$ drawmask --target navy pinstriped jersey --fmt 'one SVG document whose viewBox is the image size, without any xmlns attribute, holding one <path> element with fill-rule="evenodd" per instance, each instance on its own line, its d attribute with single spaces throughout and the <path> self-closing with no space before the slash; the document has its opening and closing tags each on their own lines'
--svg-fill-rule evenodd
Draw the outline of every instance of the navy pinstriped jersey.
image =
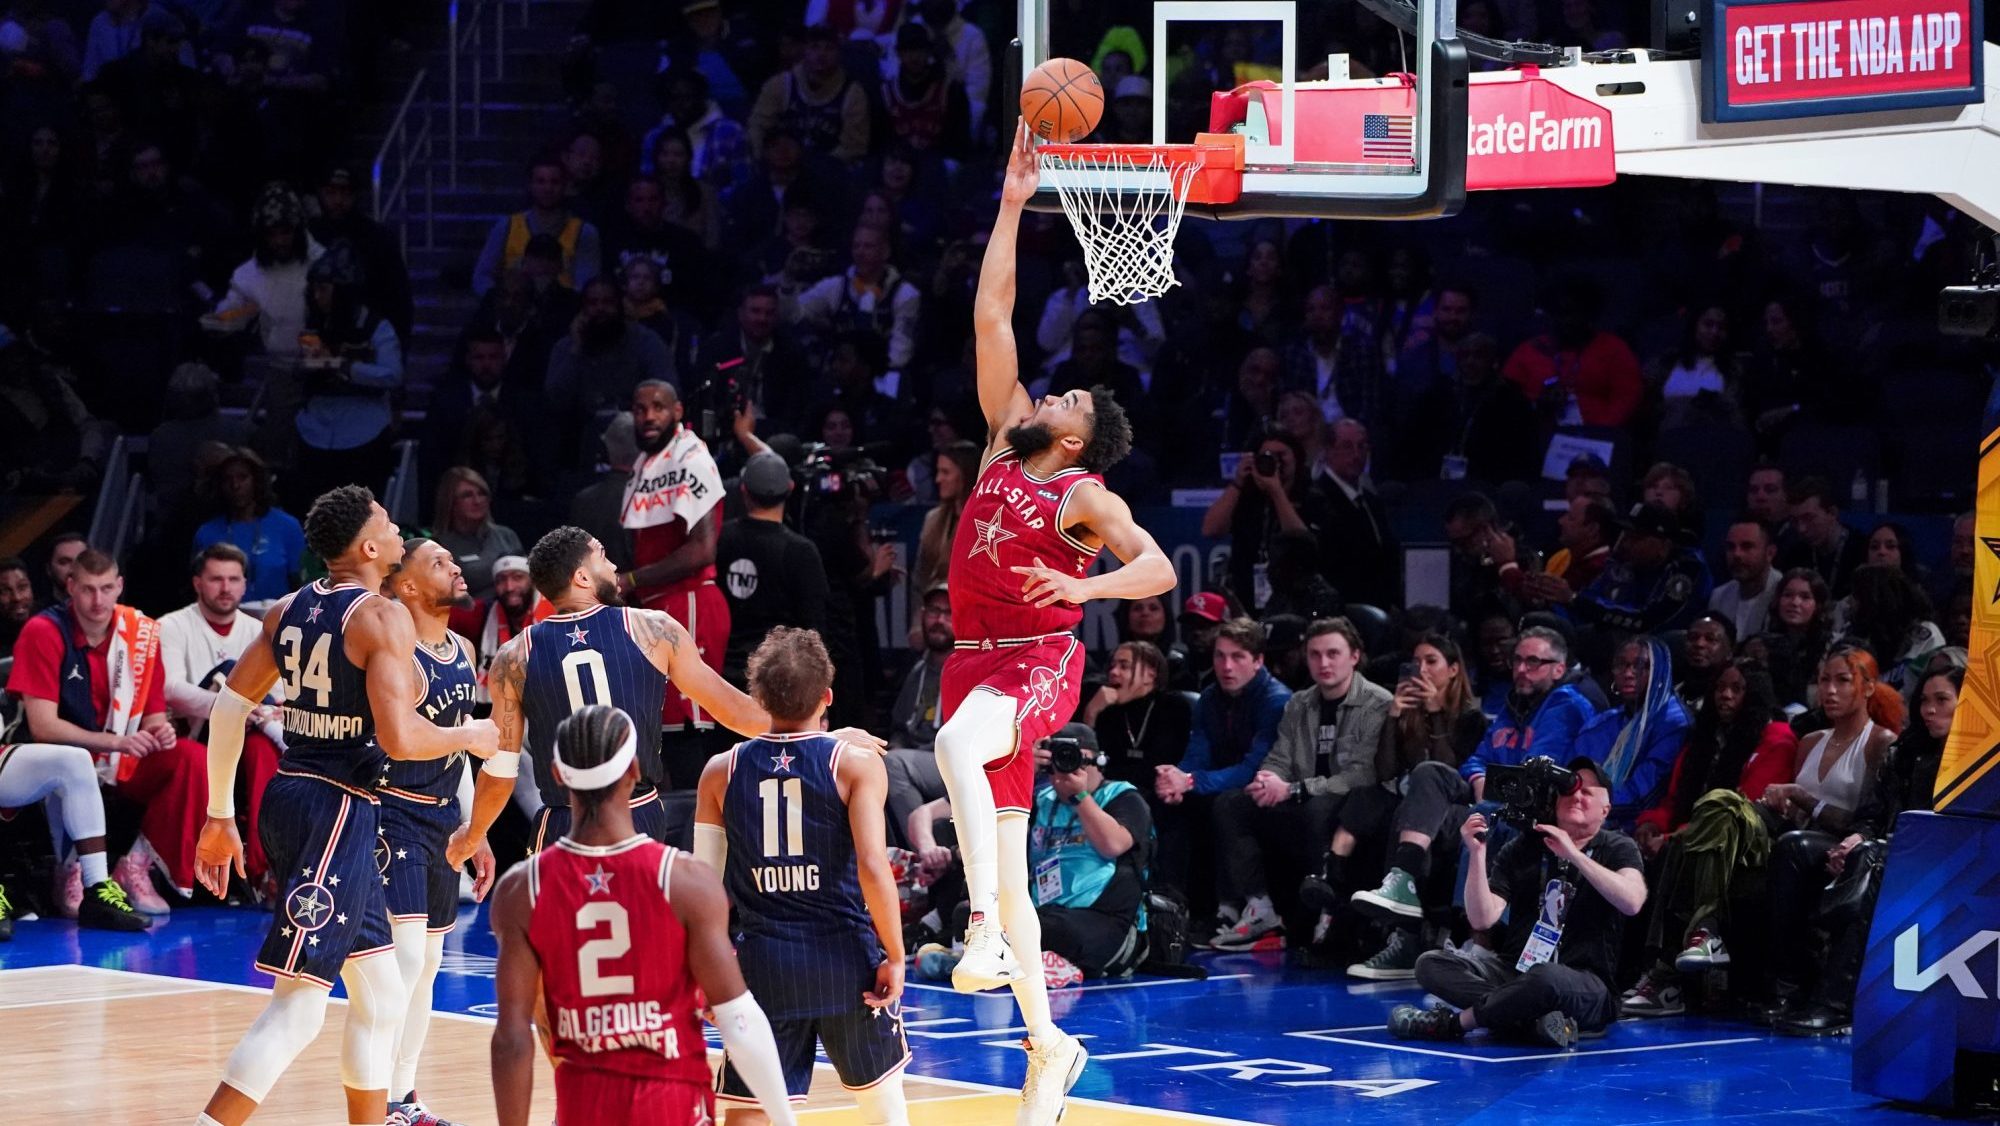
<svg viewBox="0 0 2000 1126">
<path fill-rule="evenodd" d="M 735 908 L 740 965 L 765 1011 L 777 1020 L 836 1014 L 857 1009 L 883 955 L 860 887 L 847 806 L 840 796 L 835 776 L 840 753 L 853 753 L 830 736 L 815 732 L 748 739 L 734 750 L 721 813 L 729 844 L 723 883 Z"/>
<path fill-rule="evenodd" d="M 333 585 L 325 578 L 301 588 L 288 604 L 272 644 L 283 687 L 283 725 L 287 740 L 279 769 L 292 773 L 318 776 L 355 789 L 366 797 L 379 778 L 386 755 L 374 744 L 375 726 L 368 698 L 364 670 L 350 662 L 344 647 L 344 628 L 358 605 L 377 595 L 356 584 Z"/>
<path fill-rule="evenodd" d="M 447 634 L 453 650 L 450 658 L 440 658 L 420 640 L 415 650 L 415 663 L 424 688 L 416 711 L 438 727 L 456 727 L 472 718 L 477 680 L 469 645 L 456 634 Z M 386 788 L 443 801 L 456 797 L 464 757 L 462 751 L 442 759 L 419 761 L 390 760 L 385 767 Z"/>
<path fill-rule="evenodd" d="M 551 806 L 567 806 L 567 791 L 553 775 L 554 738 L 557 725 L 576 710 L 589 705 L 611 705 L 625 711 L 636 723 L 642 779 L 655 784 L 665 776 L 660 756 L 660 717 L 665 697 L 666 677 L 650 662 L 629 631 L 626 608 L 599 606 L 578 613 L 554 615 L 529 627 L 525 634 L 528 647 L 521 703 L 526 724 L 525 743 L 544 802 Z"/>
</svg>

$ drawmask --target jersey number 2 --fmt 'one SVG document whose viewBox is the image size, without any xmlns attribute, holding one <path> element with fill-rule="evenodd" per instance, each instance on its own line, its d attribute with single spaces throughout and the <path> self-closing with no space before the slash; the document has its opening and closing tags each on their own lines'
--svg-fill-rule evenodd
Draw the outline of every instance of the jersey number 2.
<svg viewBox="0 0 2000 1126">
<path fill-rule="evenodd" d="M 631 994 L 635 985 L 631 975 L 607 975 L 600 973 L 599 964 L 603 960 L 620 958 L 630 951 L 629 918 L 625 907 L 614 901 L 592 901 L 579 908 L 576 915 L 576 926 L 580 931 L 595 932 L 600 924 L 608 926 L 609 936 L 584 942 L 578 949 L 578 964 L 580 991 L 584 997 Z"/>
<path fill-rule="evenodd" d="M 763 808 L 764 856 L 770 857 L 803 855 L 803 824 L 802 779 L 767 778 L 758 785 Z M 781 796 L 784 809 L 785 833 L 781 841 L 779 828 Z"/>
<path fill-rule="evenodd" d="M 302 689 L 311 689 L 317 697 L 317 707 L 329 707 L 332 684 L 328 667 L 328 657 L 332 635 L 321 632 L 301 667 L 301 651 L 303 647 L 303 632 L 298 626 L 288 626 L 281 631 L 279 639 L 285 650 L 283 661 L 285 700 L 302 702 Z"/>
</svg>

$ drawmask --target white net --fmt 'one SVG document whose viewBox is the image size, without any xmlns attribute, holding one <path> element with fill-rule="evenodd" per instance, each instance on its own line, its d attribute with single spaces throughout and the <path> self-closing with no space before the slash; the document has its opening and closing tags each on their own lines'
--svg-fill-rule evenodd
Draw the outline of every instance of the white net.
<svg viewBox="0 0 2000 1126">
<path fill-rule="evenodd" d="M 1173 269 L 1173 245 L 1196 166 L 1195 162 L 1172 162 L 1157 151 L 1136 159 L 1128 153 L 1068 151 L 1040 153 L 1042 173 L 1053 184 L 1084 253 L 1090 299 L 1132 305 L 1161 296 L 1179 282 Z"/>
</svg>

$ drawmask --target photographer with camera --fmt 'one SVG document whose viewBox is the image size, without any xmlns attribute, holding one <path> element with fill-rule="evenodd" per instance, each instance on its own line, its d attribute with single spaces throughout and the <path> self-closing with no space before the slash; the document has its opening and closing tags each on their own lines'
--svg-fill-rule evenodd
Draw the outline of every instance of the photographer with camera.
<svg viewBox="0 0 2000 1126">
<path fill-rule="evenodd" d="M 730 418 L 735 401 L 747 402 L 768 425 L 770 433 L 795 433 L 803 421 L 801 392 L 811 367 L 805 352 L 789 328 L 782 324 L 780 294 L 768 285 L 746 287 L 738 301 L 734 322 L 703 339 L 698 349 L 692 386 L 686 388 L 689 401 L 699 410 L 712 411 L 717 419 Z"/>
<path fill-rule="evenodd" d="M 870 505 L 881 496 L 886 477 L 880 466 L 856 448 L 834 451 L 813 443 L 794 472 L 799 481 L 797 519 L 801 530 L 818 550 L 828 587 L 824 638 L 836 665 L 835 701 L 830 712 L 842 726 L 867 726 L 873 687 L 880 681 L 881 657 L 873 626 L 875 599 L 892 588 L 904 577 L 892 542 L 875 534 L 869 523 Z"/>
<path fill-rule="evenodd" d="M 1253 612 L 1262 609 L 1273 593 L 1269 569 L 1279 536 L 1286 532 L 1306 532 L 1316 537 L 1325 524 L 1324 501 L 1311 491 L 1301 448 L 1291 436 L 1273 428 L 1263 436 L 1254 452 L 1239 459 L 1234 477 L 1202 516 L 1202 535 L 1227 538 L 1232 547 L 1229 559 L 1229 587 L 1242 605 Z"/>
<path fill-rule="evenodd" d="M 1501 1036 L 1531 1039 L 1567 1050 L 1581 1035 L 1601 1032 L 1620 1015 L 1612 987 L 1625 920 L 1644 908 L 1648 890 L 1638 847 L 1627 835 L 1604 827 L 1611 796 L 1603 771 L 1588 758 L 1575 758 L 1565 769 L 1539 757 L 1529 764 L 1529 774 L 1568 777 L 1554 783 L 1568 791 L 1537 812 L 1532 829 L 1502 845 L 1488 872 L 1487 818 L 1475 812 L 1459 829 L 1469 860 L 1464 903 L 1472 929 L 1494 932 L 1493 949 L 1473 945 L 1422 954 L 1416 964 L 1416 981 L 1446 1003 L 1427 1010 L 1403 1004 L 1391 1012 L 1387 1030 L 1400 1039 L 1455 1040 L 1482 1026 Z"/>
<path fill-rule="evenodd" d="M 1386 829 L 1394 799 L 1376 783 L 1394 772 L 1394 727 L 1389 723 L 1390 693 L 1359 674 L 1364 648 L 1357 629 L 1343 617 L 1314 621 L 1305 631 L 1306 660 L 1313 685 L 1289 697 L 1272 751 L 1246 787 L 1217 797 L 1216 808 L 1217 841 L 1229 893 L 1245 897 L 1239 920 L 1218 930 L 1208 945 L 1217 950 L 1247 950 L 1271 940 L 1282 945 L 1284 924 L 1267 891 L 1265 856 L 1312 856 L 1326 849 L 1337 823 L 1370 837 Z"/>
<path fill-rule="evenodd" d="M 1397 837 L 1390 856 L 1391 866 L 1379 888 L 1354 893 L 1352 900 L 1360 910 L 1406 929 L 1417 927 L 1427 909 L 1419 889 L 1448 894 L 1427 881 L 1435 842 L 1442 837 L 1449 848 L 1451 835 L 1471 813 L 1471 806 L 1486 799 L 1488 764 L 1513 765 L 1533 757 L 1568 758 L 1579 733 L 1595 711 L 1575 687 L 1561 683 L 1568 671 L 1569 647 L 1560 632 L 1536 625 L 1522 630 L 1513 647 L 1512 693 L 1476 749 L 1456 768 L 1439 761 L 1420 762 L 1410 771 L 1392 824 Z"/>
<path fill-rule="evenodd" d="M 1153 822 L 1143 794 L 1127 782 L 1104 778 L 1105 762 L 1095 732 L 1086 724 L 1070 723 L 1035 751 L 1039 766 L 1045 759 L 1049 785 L 1036 791 L 1029 829 L 1029 863 L 1043 936 L 1044 959 L 1061 958 L 1086 978 L 1124 975 L 1147 956 L 1138 916 L 1144 899 L 1146 863 L 1152 850 Z M 1057 980 L 1070 975 L 1063 965 L 1047 966 Z"/>
</svg>

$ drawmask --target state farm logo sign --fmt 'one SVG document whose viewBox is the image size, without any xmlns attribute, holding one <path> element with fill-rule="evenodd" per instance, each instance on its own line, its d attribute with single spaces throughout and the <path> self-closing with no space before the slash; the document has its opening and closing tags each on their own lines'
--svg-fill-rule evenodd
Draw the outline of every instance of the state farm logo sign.
<svg viewBox="0 0 2000 1126">
<path fill-rule="evenodd" d="M 1615 148 L 1610 110 L 1537 77 L 1533 68 L 1494 81 L 1475 81 L 1469 92 L 1467 187 L 1476 190 L 1535 187 L 1577 187 L 1609 184 L 1615 177 Z"/>
<path fill-rule="evenodd" d="M 1983 93 L 1983 6 L 1968 0 L 1782 0 L 1748 3 L 1713 0 L 1703 59 L 1703 120 L 1730 121 L 1844 114 L 1979 102 Z"/>
</svg>

